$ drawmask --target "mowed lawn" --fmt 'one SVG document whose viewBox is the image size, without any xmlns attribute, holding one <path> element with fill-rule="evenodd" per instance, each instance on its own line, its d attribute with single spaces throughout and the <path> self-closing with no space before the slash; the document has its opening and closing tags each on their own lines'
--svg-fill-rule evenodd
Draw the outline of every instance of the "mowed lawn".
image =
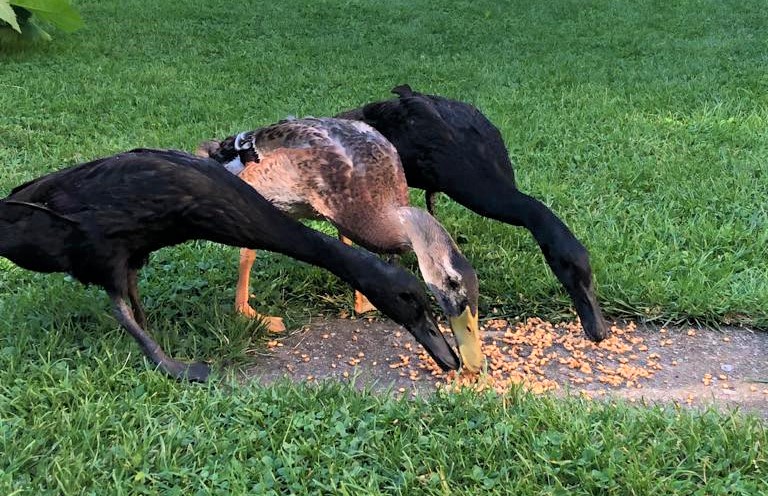
<svg viewBox="0 0 768 496">
<path fill-rule="evenodd" d="M 140 146 L 193 149 L 199 141 L 265 125 L 289 115 L 325 116 L 384 97 L 397 83 L 474 103 L 500 128 L 514 162 L 520 188 L 549 204 L 590 249 L 600 299 L 608 315 L 671 321 L 683 319 L 768 328 L 768 35 L 768 10 L 761 1 L 610 2 L 606 1 L 510 2 L 347 1 L 229 2 L 77 1 L 87 26 L 70 36 L 58 31 L 49 45 L 21 50 L 0 48 L 0 197 L 21 182 L 67 165 Z M 155 253 L 140 282 L 153 333 L 173 356 L 212 360 L 225 376 L 204 387 L 165 380 L 146 365 L 136 345 L 117 327 L 103 293 L 60 275 L 34 275 L 0 259 L 0 494 L 269 493 L 377 494 L 757 494 L 768 487 L 765 426 L 746 418 L 536 398 L 441 395 L 425 401 L 398 401 L 335 387 L 238 385 L 228 377 L 262 344 L 263 330 L 231 314 L 238 250 L 201 241 Z M 515 316 L 572 317 L 571 306 L 528 232 L 481 218 L 441 197 L 437 214 L 479 271 L 482 313 Z M 261 253 L 253 270 L 254 307 L 284 316 L 292 327 L 319 313 L 350 309 L 350 290 L 329 274 L 277 255 Z"/>
</svg>

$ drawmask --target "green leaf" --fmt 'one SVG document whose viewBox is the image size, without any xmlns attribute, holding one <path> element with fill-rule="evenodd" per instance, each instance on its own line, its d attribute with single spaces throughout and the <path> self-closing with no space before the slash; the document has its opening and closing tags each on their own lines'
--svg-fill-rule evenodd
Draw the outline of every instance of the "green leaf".
<svg viewBox="0 0 768 496">
<path fill-rule="evenodd" d="M 0 21 L 6 22 L 15 30 L 21 34 L 21 30 L 18 24 L 15 13 L 11 7 L 8 0 L 0 0 Z"/>
<path fill-rule="evenodd" d="M 25 8 L 42 20 L 46 21 L 67 32 L 75 31 L 83 26 L 83 22 L 81 18 L 67 0 L 10 0 L 15 5 Z"/>
</svg>

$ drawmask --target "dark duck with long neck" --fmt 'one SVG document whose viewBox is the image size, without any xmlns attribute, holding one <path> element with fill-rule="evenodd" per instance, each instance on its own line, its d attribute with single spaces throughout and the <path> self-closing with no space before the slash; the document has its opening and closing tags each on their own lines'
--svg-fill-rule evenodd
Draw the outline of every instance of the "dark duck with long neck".
<svg viewBox="0 0 768 496">
<path fill-rule="evenodd" d="M 377 129 L 396 147 L 402 161 L 408 185 L 425 190 L 428 209 L 433 214 L 435 193 L 442 192 L 478 214 L 528 229 L 536 240 L 548 264 L 571 298 L 586 334 L 592 340 L 599 341 L 607 337 L 608 329 L 595 294 L 588 251 L 563 222 L 540 201 L 519 191 L 516 186 L 513 167 L 500 132 L 481 112 L 469 104 L 433 95 L 425 95 L 412 90 L 407 84 L 393 89 L 399 98 L 368 104 L 360 108 L 340 113 L 338 117 L 362 121 Z"/>
<path fill-rule="evenodd" d="M 208 377 L 209 367 L 203 363 L 185 363 L 169 357 L 144 329 L 146 319 L 138 296 L 137 275 L 152 251 L 194 239 L 202 239 L 234 246 L 275 251 L 327 269 L 363 293 L 384 313 L 407 328 L 444 369 L 457 369 L 461 363 L 438 329 L 429 310 L 429 304 L 420 282 L 405 270 L 389 265 L 370 253 L 349 247 L 286 216 L 245 183 L 226 171 L 215 161 L 201 159 L 182 152 L 139 149 L 61 170 L 21 185 L 0 201 L 0 255 L 26 269 L 42 272 L 67 272 L 82 283 L 99 285 L 109 294 L 117 320 L 136 340 L 146 355 L 161 369 L 173 377 L 201 381 Z"/>
</svg>

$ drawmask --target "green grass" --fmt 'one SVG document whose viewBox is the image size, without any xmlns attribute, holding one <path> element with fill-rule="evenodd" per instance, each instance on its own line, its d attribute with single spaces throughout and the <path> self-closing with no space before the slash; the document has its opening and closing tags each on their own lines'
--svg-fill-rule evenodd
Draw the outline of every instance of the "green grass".
<svg viewBox="0 0 768 496">
<path fill-rule="evenodd" d="M 756 421 L 709 412 L 698 416 L 655 408 L 647 410 L 573 400 L 567 402 L 522 396 L 439 395 L 429 400 L 393 400 L 378 394 L 353 392 L 340 386 L 298 387 L 284 384 L 273 387 L 184 387 L 147 372 L 138 384 L 123 370 L 100 366 L 94 371 L 68 369 L 66 362 L 44 363 L 45 372 L 30 385 L 3 384 L 0 394 L 13 417 L 2 422 L 0 484 L 4 494 L 462 494 L 644 495 L 649 494 L 758 494 L 768 489 L 768 431 Z"/>
<path fill-rule="evenodd" d="M 591 250 L 600 299 L 608 312 L 662 319 L 692 318 L 709 322 L 739 322 L 768 327 L 768 216 L 764 199 L 768 194 L 768 98 L 765 65 L 767 12 L 761 2 L 558 2 L 549 6 L 494 2 L 454 2 L 435 9 L 427 2 L 283 2 L 236 11 L 226 2 L 178 2 L 173 5 L 126 2 L 78 2 L 88 26 L 74 35 L 60 35 L 49 47 L 5 53 L 0 75 L 0 139 L 0 189 L 68 164 L 139 146 L 194 148 L 200 140 L 270 123 L 288 115 L 327 115 L 384 97 L 397 82 L 475 103 L 499 126 L 516 163 L 520 188 L 546 201 Z M 453 234 L 467 237 L 463 248 L 480 273 L 483 310 L 495 307 L 510 315 L 564 314 L 571 305 L 527 232 L 481 218 L 444 199 L 439 205 L 439 215 Z M 288 270 L 288 280 L 304 279 L 312 291 L 335 293 L 324 276 L 307 276 L 304 267 Z"/>
<path fill-rule="evenodd" d="M 139 146 L 193 148 L 201 140 L 263 125 L 290 115 L 328 115 L 383 97 L 397 83 L 475 103 L 501 130 L 515 162 L 520 188 L 550 204 L 590 249 L 601 301 L 610 315 L 743 323 L 768 328 L 768 99 L 766 71 L 768 11 L 760 1 L 609 2 L 605 1 L 512 2 L 450 2 L 288 1 L 236 6 L 229 1 L 183 2 L 77 1 L 87 27 L 70 36 L 57 32 L 52 44 L 20 50 L 0 49 L 0 191 L 63 166 Z M 134 343 L 118 329 L 101 291 L 81 286 L 65 276 L 31 274 L 0 259 L 0 493 L 152 493 L 176 485 L 179 494 L 235 493 L 272 484 L 276 493 L 500 493 L 511 489 L 523 494 L 754 494 L 766 488 L 766 434 L 764 428 L 735 416 L 703 415 L 522 398 L 437 397 L 427 402 L 399 402 L 347 390 L 221 385 L 198 387 L 170 382 L 147 369 Z M 262 339 L 260 328 L 231 316 L 237 250 L 200 242 L 157 252 L 140 281 L 153 332 L 172 355 L 212 359 L 219 365 L 239 364 Z M 550 316 L 570 314 L 570 305 L 527 232 L 479 218 L 442 197 L 438 215 L 452 233 L 466 237 L 462 247 L 480 274 L 483 312 Z M 261 311 L 284 314 L 293 325 L 320 311 L 336 312 L 349 305 L 350 291 L 328 274 L 276 255 L 260 254 L 254 269 L 255 306 Z"/>
</svg>

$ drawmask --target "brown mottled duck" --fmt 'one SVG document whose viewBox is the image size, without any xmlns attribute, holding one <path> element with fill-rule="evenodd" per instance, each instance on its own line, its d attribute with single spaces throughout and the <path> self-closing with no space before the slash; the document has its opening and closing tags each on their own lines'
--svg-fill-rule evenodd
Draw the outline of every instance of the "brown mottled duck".
<svg viewBox="0 0 768 496">
<path fill-rule="evenodd" d="M 483 358 L 478 327 L 478 284 L 475 272 L 446 231 L 434 217 L 424 210 L 410 206 L 406 181 L 397 151 L 379 132 L 361 122 L 329 118 L 287 119 L 272 125 L 201 145 L 197 154 L 210 156 L 238 175 L 281 210 L 295 218 L 316 218 L 329 220 L 343 236 L 375 252 L 392 254 L 414 251 L 423 278 L 448 318 L 465 368 L 474 372 L 480 368 Z M 238 310 L 254 316 L 259 315 L 248 306 L 248 274 L 255 255 L 243 251 L 236 303 Z"/>
</svg>

